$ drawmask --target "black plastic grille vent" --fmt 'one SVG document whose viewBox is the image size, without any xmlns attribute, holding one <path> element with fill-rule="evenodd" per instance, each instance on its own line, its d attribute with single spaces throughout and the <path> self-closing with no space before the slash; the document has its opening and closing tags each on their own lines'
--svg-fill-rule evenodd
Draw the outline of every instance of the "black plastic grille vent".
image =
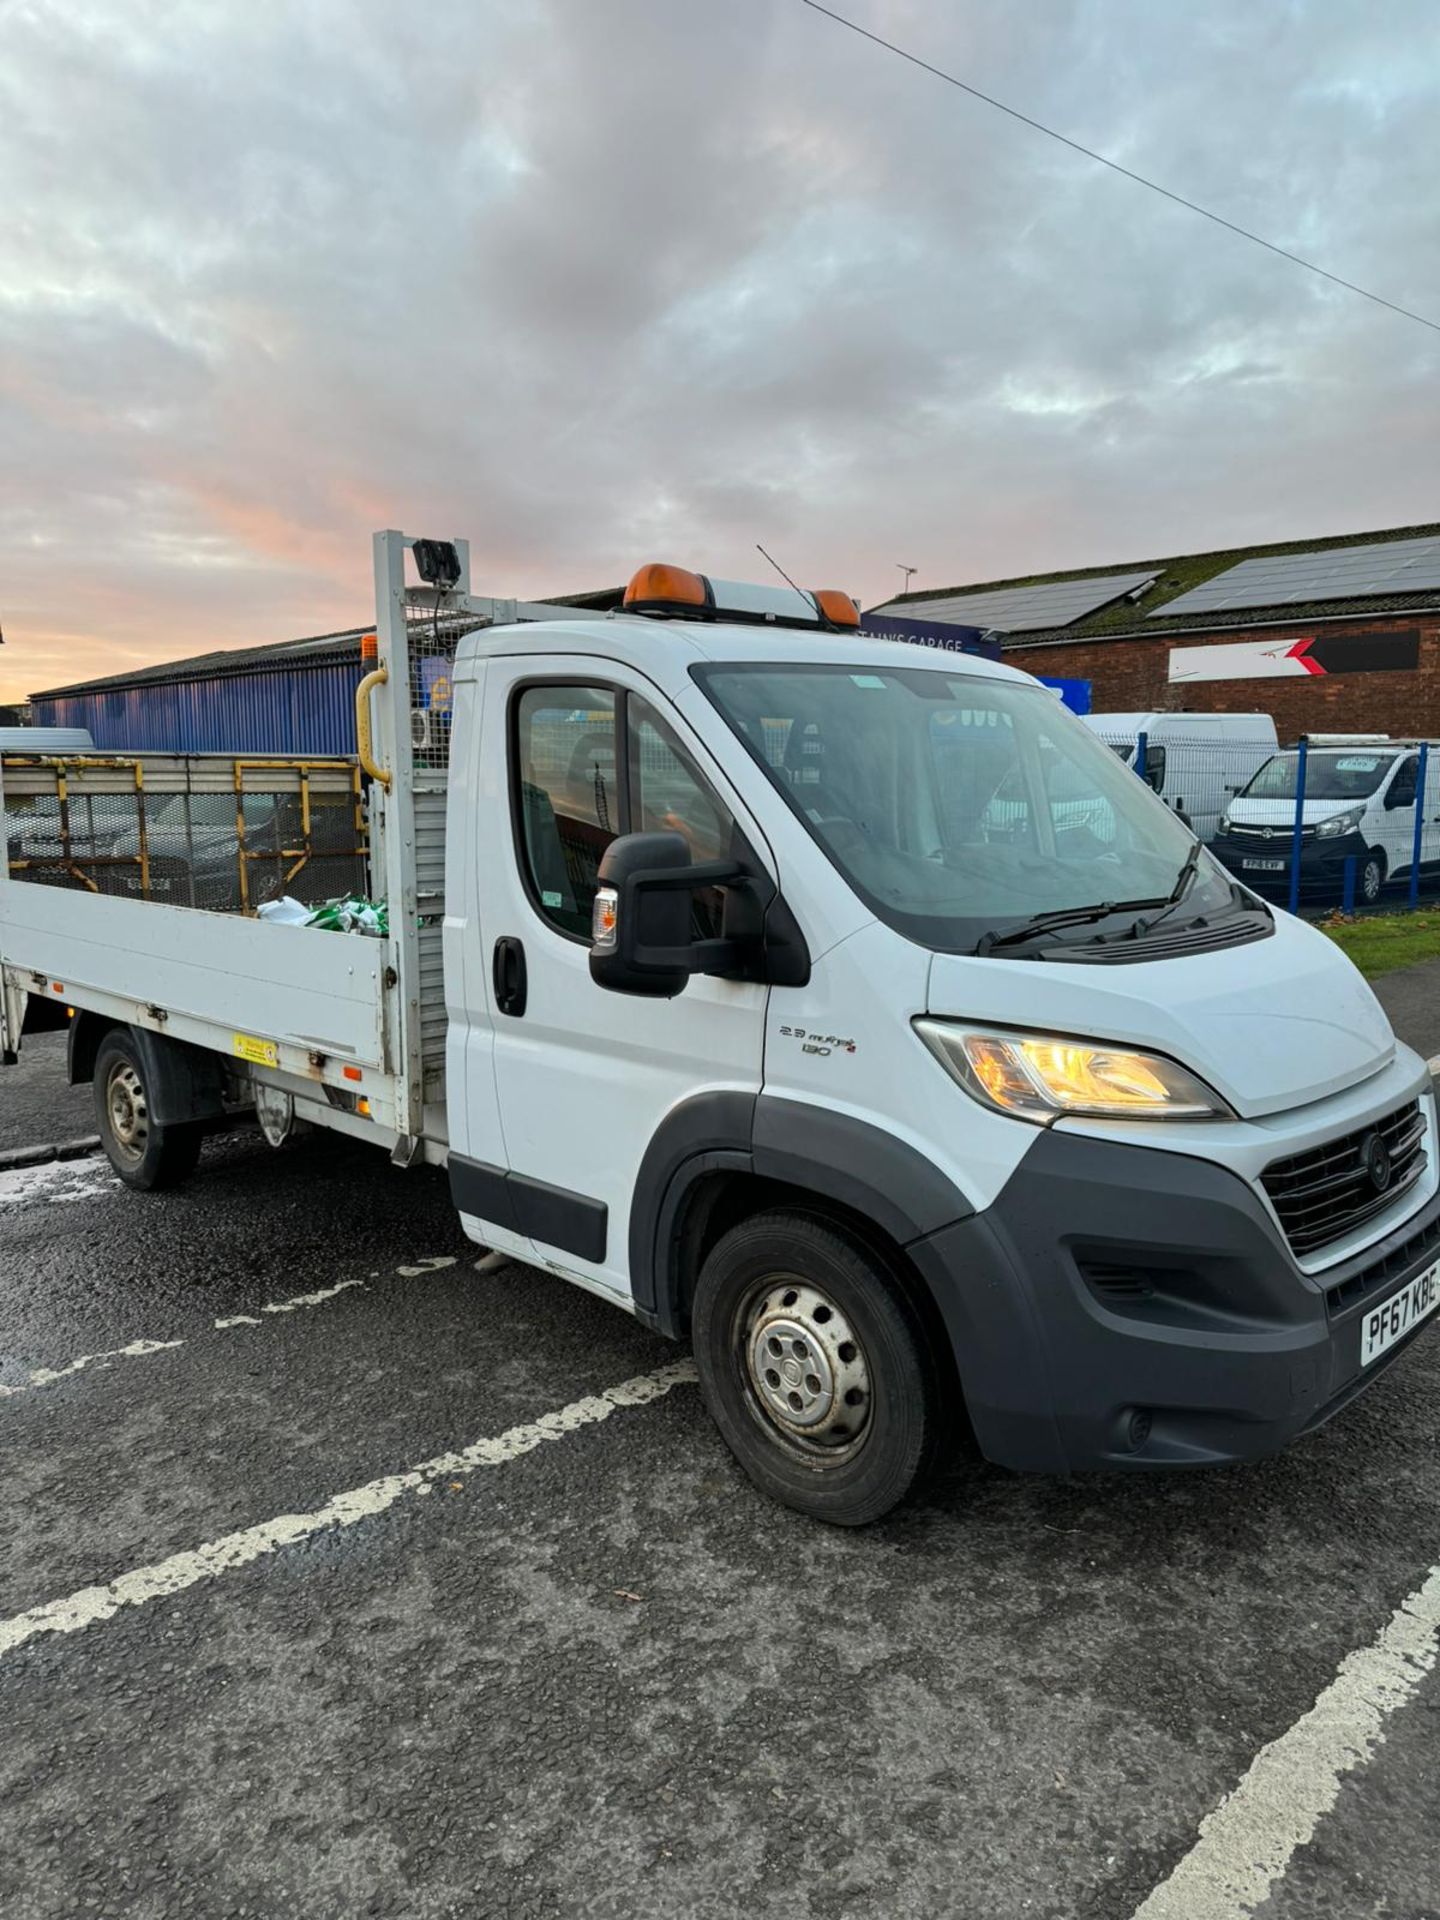
<svg viewBox="0 0 1440 1920">
<path fill-rule="evenodd" d="M 1249 914 L 1225 922 L 1168 928 L 1133 940 L 1124 938 L 1091 943 L 1059 944 L 1037 951 L 1036 957 L 1048 962 L 1095 965 L 1137 964 L 1232 947 L 1271 936 L 1275 924 L 1270 918 Z"/>
</svg>

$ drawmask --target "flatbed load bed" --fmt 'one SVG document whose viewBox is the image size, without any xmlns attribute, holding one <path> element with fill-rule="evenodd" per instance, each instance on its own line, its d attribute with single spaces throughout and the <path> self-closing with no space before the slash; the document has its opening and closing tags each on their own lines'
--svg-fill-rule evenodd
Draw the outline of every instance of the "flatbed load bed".
<svg viewBox="0 0 1440 1920">
<path fill-rule="evenodd" d="M 549 615 L 557 610 L 469 596 L 466 543 L 456 543 L 464 572 L 453 593 L 405 586 L 403 536 L 376 536 L 377 628 L 367 650 L 376 664 L 357 692 L 357 755 L 350 758 L 128 752 L 0 755 L 0 807 L 7 856 L 0 868 L 0 1047 L 13 1058 L 23 1031 L 87 1015 L 201 1049 L 225 1062 L 232 1093 L 250 1088 L 274 1114 L 372 1138 L 403 1161 L 446 1158 L 443 934 L 450 679 L 458 639 L 479 626 Z M 311 905 L 348 893 L 388 902 L 390 927 L 386 938 L 267 921 L 258 908 L 288 893 Z"/>
</svg>

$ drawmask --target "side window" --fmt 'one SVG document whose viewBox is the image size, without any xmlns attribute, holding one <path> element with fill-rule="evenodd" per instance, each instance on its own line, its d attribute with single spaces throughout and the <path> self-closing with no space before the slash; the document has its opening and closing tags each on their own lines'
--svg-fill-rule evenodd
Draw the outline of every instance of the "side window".
<svg viewBox="0 0 1440 1920">
<path fill-rule="evenodd" d="M 513 776 L 518 784 L 516 801 L 527 882 L 539 911 L 565 933 L 588 938 L 600 859 L 611 841 L 623 830 L 618 766 L 615 695 L 606 688 L 575 686 L 532 686 L 523 690 L 516 702 Z"/>
<path fill-rule="evenodd" d="M 1412 755 L 1403 762 L 1396 773 L 1386 800 L 1387 806 L 1395 809 L 1413 806 L 1416 798 L 1419 764 L 1419 755 Z"/>
<path fill-rule="evenodd" d="M 734 834 L 734 818 L 703 777 L 665 724 L 643 698 L 631 695 L 628 702 L 631 816 L 634 831 L 676 831 L 686 839 L 693 862 L 698 864 L 728 857 Z M 719 937 L 723 900 L 717 888 L 695 893 L 694 933 L 697 938 Z"/>
<path fill-rule="evenodd" d="M 666 726 L 643 699 L 632 695 L 629 704 L 632 822 L 635 831 L 676 830 L 684 835 L 696 863 L 723 858 L 729 852 L 734 820 Z"/>
</svg>

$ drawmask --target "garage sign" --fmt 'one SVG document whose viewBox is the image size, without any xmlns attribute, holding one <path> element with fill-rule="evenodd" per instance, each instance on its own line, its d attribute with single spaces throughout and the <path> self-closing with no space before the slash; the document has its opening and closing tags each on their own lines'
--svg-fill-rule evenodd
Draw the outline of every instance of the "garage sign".
<svg viewBox="0 0 1440 1920">
<path fill-rule="evenodd" d="M 1416 671 L 1419 663 L 1419 630 L 1302 636 L 1273 641 L 1254 641 L 1174 648 L 1169 653 L 1169 682 L 1179 682 L 1316 677 L 1363 672 Z"/>
</svg>

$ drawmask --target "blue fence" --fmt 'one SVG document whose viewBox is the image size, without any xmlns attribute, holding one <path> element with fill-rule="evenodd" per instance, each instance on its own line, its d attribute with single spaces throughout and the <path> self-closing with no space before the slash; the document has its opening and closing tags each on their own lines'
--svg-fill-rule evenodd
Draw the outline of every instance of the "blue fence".
<svg viewBox="0 0 1440 1920">
<path fill-rule="evenodd" d="M 1296 913 L 1399 911 L 1434 904 L 1440 896 L 1440 783 L 1431 773 L 1428 741 L 1315 736 L 1273 753 L 1240 738 L 1197 741 L 1143 734 L 1106 740 L 1246 886 Z"/>
</svg>

